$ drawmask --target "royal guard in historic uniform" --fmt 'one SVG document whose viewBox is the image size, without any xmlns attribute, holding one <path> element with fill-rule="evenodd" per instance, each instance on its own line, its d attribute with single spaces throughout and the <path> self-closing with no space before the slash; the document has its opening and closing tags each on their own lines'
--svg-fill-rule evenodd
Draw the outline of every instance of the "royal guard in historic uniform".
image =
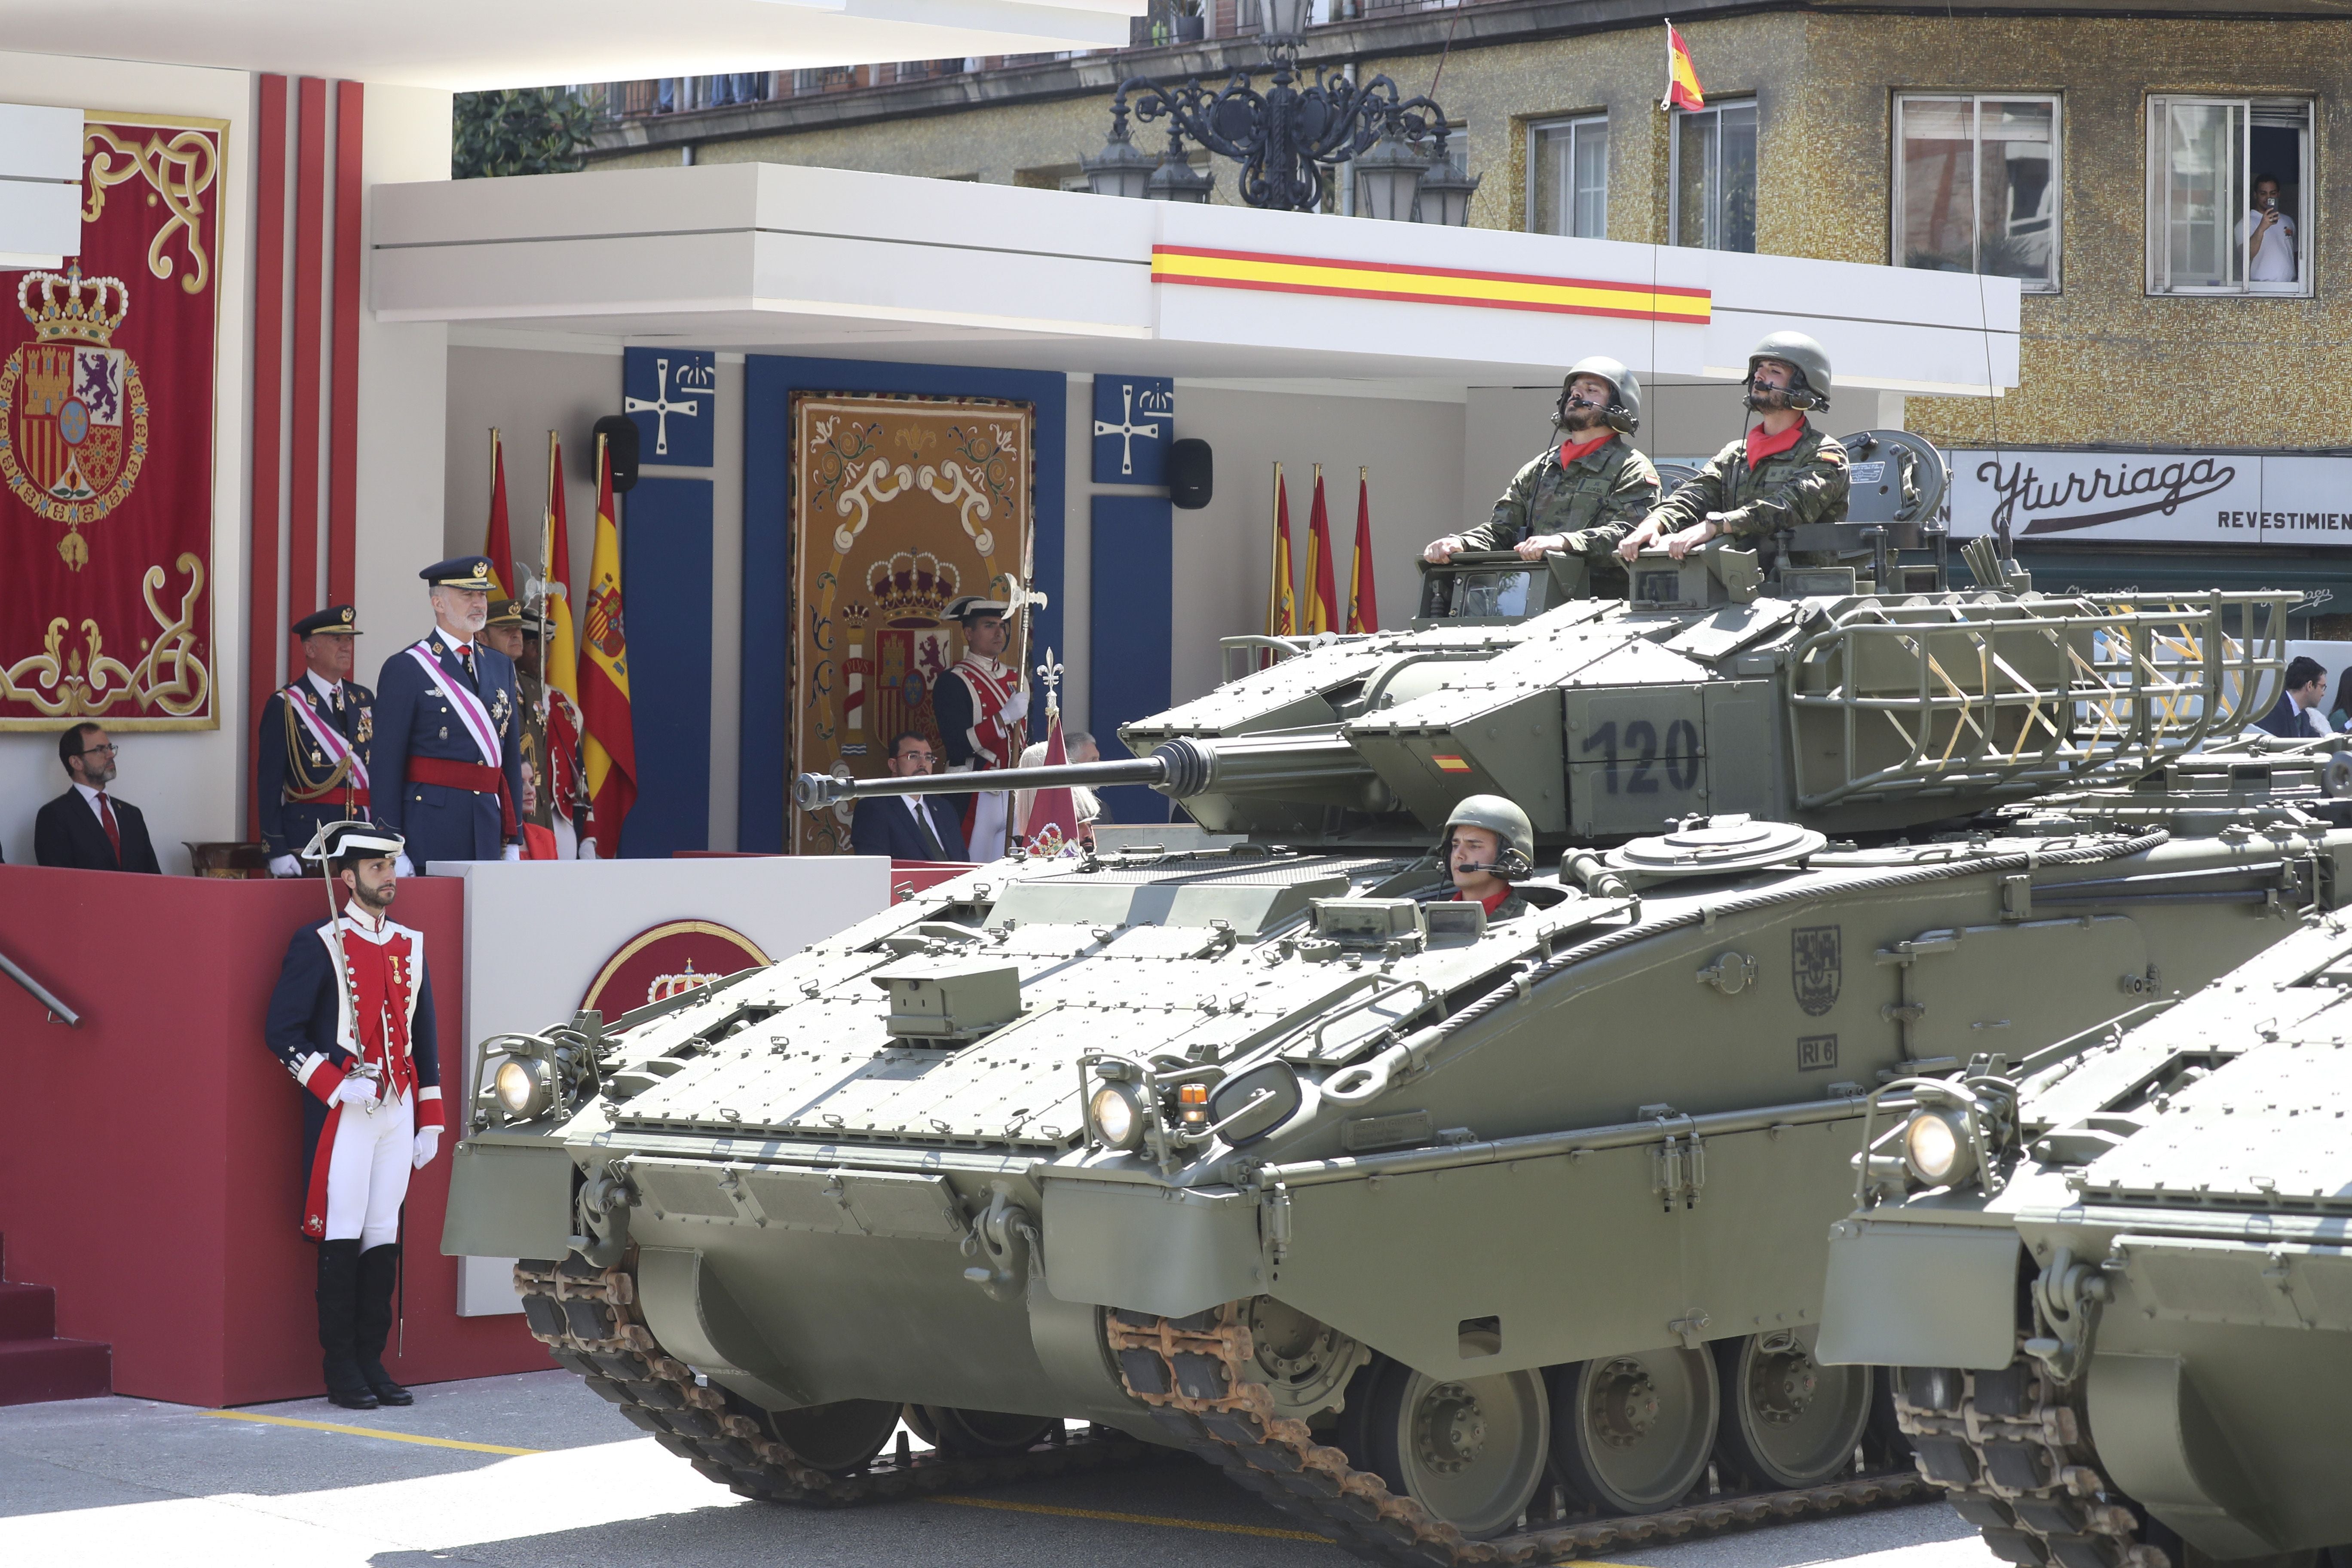
<svg viewBox="0 0 2352 1568">
<path fill-rule="evenodd" d="M 436 1156 L 444 1121 L 433 1002 L 422 932 L 389 921 L 403 840 L 371 823 L 326 824 L 304 853 L 324 862 L 331 902 L 339 889 L 349 900 L 331 920 L 299 931 L 292 939 L 267 1015 L 266 1042 L 305 1090 L 306 1183 L 301 1233 L 319 1246 L 316 1296 L 325 1381 L 331 1402 L 356 1410 L 413 1403 L 413 1396 L 391 1377 L 381 1361 L 393 1321 L 402 1208 L 412 1173 Z"/>
<path fill-rule="evenodd" d="M 257 784 L 258 822 L 273 876 L 299 876 L 299 852 L 328 821 L 369 819 L 371 805 L 368 762 L 373 743 L 374 692 L 350 679 L 358 632 L 352 605 L 338 604 L 302 619 L 291 628 L 300 638 L 307 672 L 267 700 L 260 721 Z"/>
<path fill-rule="evenodd" d="M 437 562 L 418 574 L 429 584 L 436 630 L 387 659 L 378 681 L 373 818 L 407 841 L 402 874 L 415 874 L 434 860 L 519 859 L 522 708 L 513 661 L 479 638 L 488 616 L 489 562 L 480 555 Z"/>
<path fill-rule="evenodd" d="M 966 595 L 949 603 L 945 613 L 961 626 L 965 650 L 958 661 L 936 678 L 931 701 L 950 772 L 988 772 L 1013 768 L 1024 750 L 1028 698 L 1018 671 L 1002 661 L 1012 634 L 1009 604 Z M 1010 792 L 986 791 L 966 797 L 964 829 L 969 852 L 975 860 L 991 861 L 1006 854 Z"/>
</svg>

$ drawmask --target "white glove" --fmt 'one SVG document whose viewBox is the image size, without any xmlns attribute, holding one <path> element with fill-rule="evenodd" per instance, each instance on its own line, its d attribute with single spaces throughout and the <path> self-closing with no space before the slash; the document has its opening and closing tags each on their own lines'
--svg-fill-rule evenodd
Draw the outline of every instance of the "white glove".
<svg viewBox="0 0 2352 1568">
<path fill-rule="evenodd" d="M 418 874 L 412 860 L 403 852 L 397 858 L 395 864 L 395 876 L 401 878 L 414 877 Z"/>
<path fill-rule="evenodd" d="M 268 868 L 272 877 L 287 879 L 296 878 L 301 875 L 299 860 L 292 854 L 288 854 L 270 858 Z"/>
<path fill-rule="evenodd" d="M 597 842 L 593 838 L 584 838 L 580 841 L 577 858 L 589 862 L 599 859 Z"/>
<path fill-rule="evenodd" d="M 999 721 L 1008 725 L 1024 720 L 1029 713 L 1029 698 L 1025 689 L 1017 689 L 999 712 Z"/>
<path fill-rule="evenodd" d="M 363 1107 L 374 1104 L 378 1100 L 377 1086 L 373 1079 L 354 1074 L 345 1078 L 336 1089 L 332 1098 L 334 1102 Z"/>
<path fill-rule="evenodd" d="M 414 1138 L 413 1168 L 421 1170 L 435 1158 L 442 1131 L 439 1127 L 427 1126 L 415 1131 Z"/>
<path fill-rule="evenodd" d="M 502 858 L 506 862 L 520 862 L 523 858 L 521 845 L 510 844 L 504 847 Z"/>
</svg>

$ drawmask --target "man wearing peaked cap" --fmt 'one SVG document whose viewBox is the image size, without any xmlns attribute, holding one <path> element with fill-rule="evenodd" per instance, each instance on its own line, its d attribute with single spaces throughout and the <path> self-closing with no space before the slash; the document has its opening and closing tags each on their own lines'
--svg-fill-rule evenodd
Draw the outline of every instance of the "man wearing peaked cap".
<svg viewBox="0 0 2352 1568">
<path fill-rule="evenodd" d="M 363 821 L 324 824 L 303 851 L 326 870 L 331 909 L 339 896 L 349 900 L 339 913 L 294 933 L 268 1009 L 265 1032 L 268 1047 L 305 1091 L 306 1177 L 300 1234 L 318 1245 L 316 1302 L 325 1383 L 333 1404 L 361 1409 L 414 1402 L 383 1365 L 400 1255 L 400 1216 L 411 1173 L 436 1157 L 444 1121 L 437 1058 L 436 1022 L 422 932 L 390 921 L 403 846 L 401 837 Z"/>
<path fill-rule="evenodd" d="M 470 554 L 438 562 L 418 574 L 429 587 L 436 630 L 387 659 L 377 684 L 374 819 L 406 840 L 403 871 L 421 870 L 434 860 L 520 859 L 521 705 L 513 661 L 481 637 L 488 618 L 489 561 Z"/>
<path fill-rule="evenodd" d="M 329 821 L 369 818 L 371 806 L 369 760 L 373 741 L 375 693 L 351 679 L 358 629 L 352 605 L 337 604 L 303 618 L 291 628 L 300 641 L 306 671 L 267 700 L 260 720 L 256 782 L 258 822 L 274 876 L 299 876 L 298 852 Z"/>
</svg>

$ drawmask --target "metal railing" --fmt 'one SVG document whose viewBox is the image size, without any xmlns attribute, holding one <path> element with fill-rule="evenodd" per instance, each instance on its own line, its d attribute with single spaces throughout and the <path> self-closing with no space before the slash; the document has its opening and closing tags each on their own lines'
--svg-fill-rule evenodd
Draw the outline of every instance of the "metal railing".
<svg viewBox="0 0 2352 1568">
<path fill-rule="evenodd" d="M 52 1018 L 73 1027 L 79 1027 L 81 1016 L 59 999 L 6 955 L 0 953 L 0 973 L 13 980 L 44 1007 Z"/>
<path fill-rule="evenodd" d="M 1801 807 L 1936 793 L 2032 793 L 2054 787 L 2120 783 L 2215 736 L 2231 737 L 2257 720 L 2284 687 L 2290 593 L 2213 593 L 2124 600 L 2097 597 L 1903 606 L 1871 601 L 1848 610 L 1791 650 L 1790 723 Z"/>
</svg>

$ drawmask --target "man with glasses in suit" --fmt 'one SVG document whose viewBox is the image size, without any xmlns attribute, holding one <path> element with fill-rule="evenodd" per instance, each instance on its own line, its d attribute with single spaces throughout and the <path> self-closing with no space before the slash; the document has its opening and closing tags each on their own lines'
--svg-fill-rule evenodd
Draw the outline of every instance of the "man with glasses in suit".
<svg viewBox="0 0 2352 1568">
<path fill-rule="evenodd" d="M 42 866 L 161 874 L 142 812 L 110 795 L 106 787 L 116 778 L 118 749 L 100 724 L 85 721 L 60 734 L 59 756 L 72 784 L 68 790 L 41 807 L 36 824 L 36 861 Z"/>
</svg>

